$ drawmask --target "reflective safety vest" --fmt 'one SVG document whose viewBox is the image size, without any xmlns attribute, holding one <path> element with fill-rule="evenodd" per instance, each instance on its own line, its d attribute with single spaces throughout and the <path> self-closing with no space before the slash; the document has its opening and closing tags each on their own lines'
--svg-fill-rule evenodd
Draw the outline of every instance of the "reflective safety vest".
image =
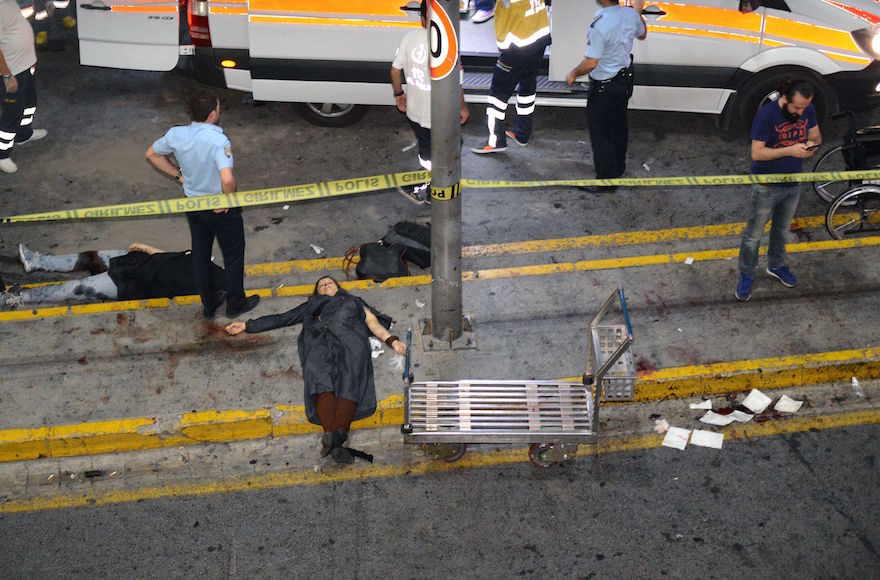
<svg viewBox="0 0 880 580">
<path fill-rule="evenodd" d="M 550 35 L 549 20 L 544 0 L 511 0 L 508 8 L 502 0 L 497 0 L 495 12 L 495 29 L 498 48 L 504 50 L 512 46 L 523 47 L 528 46 Z"/>
</svg>

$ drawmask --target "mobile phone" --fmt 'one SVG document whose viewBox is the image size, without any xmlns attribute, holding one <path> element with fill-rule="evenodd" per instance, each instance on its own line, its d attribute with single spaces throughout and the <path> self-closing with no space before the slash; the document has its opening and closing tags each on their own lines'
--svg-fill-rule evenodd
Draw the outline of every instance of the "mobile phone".
<svg viewBox="0 0 880 580">
<path fill-rule="evenodd" d="M 812 151 L 818 148 L 819 144 L 814 144 L 807 147 L 806 146 L 806 150 Z"/>
</svg>

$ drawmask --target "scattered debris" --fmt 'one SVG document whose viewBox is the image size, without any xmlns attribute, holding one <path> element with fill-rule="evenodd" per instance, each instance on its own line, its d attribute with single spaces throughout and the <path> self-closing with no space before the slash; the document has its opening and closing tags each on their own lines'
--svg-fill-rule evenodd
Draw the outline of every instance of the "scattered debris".
<svg viewBox="0 0 880 580">
<path fill-rule="evenodd" d="M 659 434 L 666 433 L 670 429 L 670 425 L 666 420 L 662 419 L 656 419 L 655 422 L 654 431 Z"/>
<path fill-rule="evenodd" d="M 689 406 L 690 409 L 701 409 L 712 410 L 712 404 L 711 400 L 707 399 L 697 403 L 690 403 Z"/>
<path fill-rule="evenodd" d="M 687 257 L 684 262 L 687 265 L 692 265 L 694 262 L 694 258 L 692 257 Z"/>
<path fill-rule="evenodd" d="M 384 350 L 372 350 L 371 353 L 372 358 L 375 359 L 379 357 L 380 355 L 384 353 Z"/>
<path fill-rule="evenodd" d="M 694 445 L 718 449 L 722 449 L 723 434 L 710 431 L 695 429 L 691 435 L 690 443 Z"/>
<path fill-rule="evenodd" d="M 851 385 L 852 391 L 860 398 L 865 398 L 865 393 L 858 380 L 854 375 L 853 375 Z"/>
<path fill-rule="evenodd" d="M 103 476 L 104 474 L 103 470 L 88 470 L 84 472 L 84 476 L 88 478 L 93 478 Z"/>
<path fill-rule="evenodd" d="M 313 244 L 309 244 L 311 248 L 315 251 L 316 254 L 320 255 L 324 250 L 324 248 L 320 246 Z"/>
<path fill-rule="evenodd" d="M 675 448 L 681 450 L 685 450 L 690 434 L 690 430 L 676 427 L 669 427 L 665 437 L 662 443 L 663 446 Z"/>
<path fill-rule="evenodd" d="M 425 307 L 426 305 L 426 303 L 420 300 L 416 299 L 415 301 L 415 305 L 419 308 L 421 309 Z"/>
<path fill-rule="evenodd" d="M 683 333 L 683 330 L 681 328 L 677 328 L 677 330 L 679 333 Z"/>
<path fill-rule="evenodd" d="M 408 151 L 416 147 L 417 143 L 418 142 L 414 142 L 404 147 L 401 151 L 404 152 Z"/>
<path fill-rule="evenodd" d="M 753 419 L 754 415 L 737 410 L 735 410 L 730 413 L 727 416 L 738 422 L 744 423 L 749 421 Z"/>
<path fill-rule="evenodd" d="M 804 402 L 792 399 L 786 395 L 782 395 L 774 407 L 774 410 L 786 413 L 793 413 L 798 411 Z"/>
<path fill-rule="evenodd" d="M 282 206 L 282 209 L 286 211 L 289 210 L 290 206 L 287 204 L 286 204 Z"/>
<path fill-rule="evenodd" d="M 744 406 L 754 413 L 759 414 L 763 412 L 768 407 L 773 400 L 757 389 L 752 389 L 751 391 L 742 404 Z"/>
<path fill-rule="evenodd" d="M 709 409 L 704 416 L 700 418 L 700 422 L 712 425 L 721 426 L 725 426 L 735 421 L 735 419 L 730 415 L 721 415 Z"/>
<path fill-rule="evenodd" d="M 647 161 L 642 164 L 643 168 L 647 171 L 650 171 L 650 165 L 656 160 L 653 158 L 649 158 Z"/>
</svg>

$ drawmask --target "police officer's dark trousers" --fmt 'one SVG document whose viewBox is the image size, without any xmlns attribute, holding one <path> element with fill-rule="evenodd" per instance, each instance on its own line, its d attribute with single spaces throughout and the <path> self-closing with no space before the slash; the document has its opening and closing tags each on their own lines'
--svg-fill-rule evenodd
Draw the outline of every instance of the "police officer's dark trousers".
<svg viewBox="0 0 880 580">
<path fill-rule="evenodd" d="M 237 310 L 242 308 L 246 301 L 243 286 L 245 241 L 241 208 L 230 208 L 227 213 L 215 213 L 211 210 L 187 213 L 192 241 L 192 257 L 195 281 L 203 304 L 207 307 L 217 307 L 216 292 L 211 264 L 211 255 L 215 236 L 218 242 L 223 256 L 227 288 L 227 309 Z"/>
<path fill-rule="evenodd" d="M 11 150 L 15 142 L 22 142 L 30 139 L 33 133 L 32 124 L 36 108 L 36 84 L 30 68 L 16 75 L 19 89 L 14 93 L 6 92 L 4 85 L 0 83 L 0 88 L 3 92 L 2 101 L 2 112 L 0 112 L 0 159 L 10 158 Z"/>
<path fill-rule="evenodd" d="M 587 107 L 587 118 L 596 177 L 600 179 L 610 179 L 622 176 L 626 168 L 626 156 L 628 144 L 628 130 L 627 111 L 629 98 L 632 94 L 633 84 L 631 69 L 622 69 L 616 76 L 605 81 L 596 81 L 591 79 Z"/>
<path fill-rule="evenodd" d="M 494 69 L 487 110 L 487 120 L 489 132 L 489 145 L 500 148 L 506 146 L 505 123 L 506 111 L 510 97 L 517 91 L 516 117 L 514 125 L 514 132 L 518 140 L 523 143 L 529 142 L 533 127 L 532 116 L 535 107 L 536 89 L 536 80 L 538 69 L 543 59 L 544 50 L 549 43 L 549 38 L 545 38 L 525 47 L 512 47 L 503 51 L 497 61 Z"/>
</svg>

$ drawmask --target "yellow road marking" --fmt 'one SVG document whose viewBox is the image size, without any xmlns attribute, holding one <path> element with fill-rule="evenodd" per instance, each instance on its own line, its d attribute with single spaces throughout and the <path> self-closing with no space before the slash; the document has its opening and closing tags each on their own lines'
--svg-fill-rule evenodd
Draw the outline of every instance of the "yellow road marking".
<svg viewBox="0 0 880 580">
<path fill-rule="evenodd" d="M 469 271 L 462 271 L 462 281 L 473 281 L 481 279 L 500 279 L 599 270 L 608 270 L 682 263 L 690 259 L 696 262 L 727 260 L 737 257 L 738 248 L 727 249 L 602 259 L 563 263 L 532 265 Z M 112 311 L 125 311 L 167 307 L 167 299 L 154 299 L 103 303 L 95 305 L 79 305 L 0 312 L 0 322 L 38 319 L 52 317 Z M 880 236 L 788 244 L 787 249 L 788 253 L 800 253 L 871 247 L 880 246 Z M 430 274 L 395 278 L 390 278 L 380 284 L 367 280 L 341 282 L 340 286 L 346 289 L 369 290 L 380 288 L 385 289 L 427 285 L 431 283 Z M 315 286 L 308 284 L 276 288 L 249 289 L 247 293 L 258 294 L 263 298 L 279 297 L 306 296 L 312 293 Z M 180 304 L 191 304 L 199 301 L 197 296 L 176 297 L 175 301 Z M 767 249 L 764 245 L 760 250 L 761 255 L 766 254 Z"/>
<path fill-rule="evenodd" d="M 232 492 L 241 492 L 299 486 L 328 484 L 369 479 L 385 479 L 405 476 L 455 472 L 475 468 L 487 468 L 526 462 L 529 458 L 525 447 L 484 453 L 468 452 L 459 462 L 424 461 L 409 465 L 377 464 L 315 472 L 311 470 L 269 474 L 241 479 L 218 480 L 201 483 L 186 483 L 129 490 L 95 491 L 89 490 L 52 497 L 10 501 L 0 504 L 0 513 L 16 513 L 80 507 L 92 507 L 176 497 L 190 497 Z M 876 424 L 880 422 L 880 409 L 811 417 L 794 418 L 757 424 L 748 423 L 734 431 L 724 431 L 734 439 L 745 438 L 751 439 L 818 430 Z M 650 434 L 600 439 L 597 446 L 580 445 L 577 452 L 581 456 L 652 449 L 661 446 L 662 436 Z"/>
</svg>

